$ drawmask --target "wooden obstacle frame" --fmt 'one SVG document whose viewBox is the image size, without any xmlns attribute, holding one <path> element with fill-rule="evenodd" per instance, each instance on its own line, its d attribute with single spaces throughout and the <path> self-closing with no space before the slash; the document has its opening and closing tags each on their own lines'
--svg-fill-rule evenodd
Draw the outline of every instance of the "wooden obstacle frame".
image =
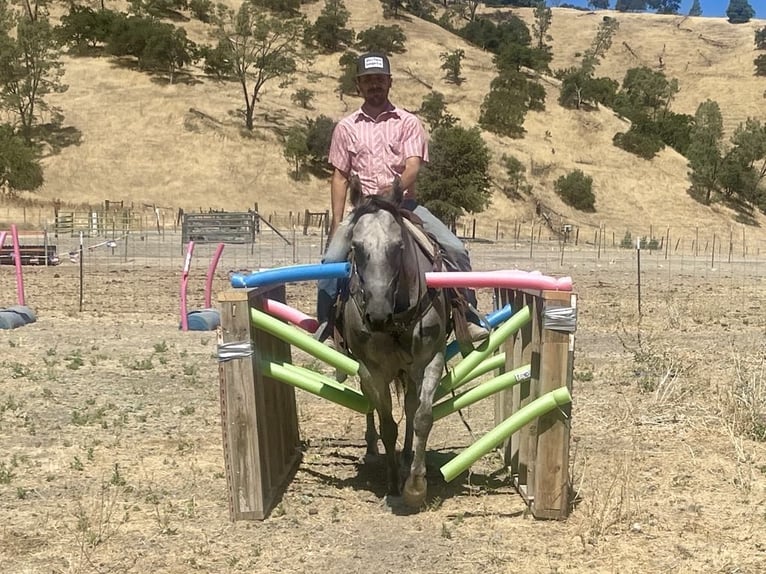
<svg viewBox="0 0 766 574">
<path fill-rule="evenodd" d="M 259 366 L 264 361 L 291 362 L 290 344 L 252 326 L 250 308 L 262 310 L 264 297 L 285 303 L 285 289 L 282 285 L 277 287 L 227 290 L 220 294 L 221 324 L 219 339 L 219 376 L 224 454 L 231 520 L 263 520 L 279 501 L 301 459 L 294 387 L 265 376 Z M 546 392 L 565 386 L 571 391 L 574 354 L 574 320 L 560 329 L 546 317 L 554 309 L 575 311 L 577 297 L 571 292 L 497 289 L 495 294 L 500 306 L 511 303 L 515 311 L 529 304 L 533 319 L 504 343 L 500 350 L 506 353 L 506 372 L 530 363 L 531 375 L 529 380 L 495 396 L 496 424 Z M 568 516 L 572 500 L 569 473 L 569 454 L 571 405 L 552 411 L 521 429 L 503 445 L 504 461 L 512 473 L 514 485 L 535 518 L 563 520 Z"/>
</svg>

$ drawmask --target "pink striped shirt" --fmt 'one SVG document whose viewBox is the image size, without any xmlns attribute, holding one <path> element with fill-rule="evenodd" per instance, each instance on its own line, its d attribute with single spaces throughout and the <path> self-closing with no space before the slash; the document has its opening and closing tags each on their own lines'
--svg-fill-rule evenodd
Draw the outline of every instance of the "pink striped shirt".
<svg viewBox="0 0 766 574">
<path fill-rule="evenodd" d="M 361 182 L 363 195 L 376 194 L 382 189 L 390 185 L 395 177 L 403 174 L 406 159 L 410 157 L 420 157 L 424 163 L 428 161 L 427 135 L 418 118 L 409 112 L 391 105 L 390 109 L 383 112 L 376 118 L 372 118 L 360 109 L 341 120 L 334 129 L 329 154 L 329 162 L 336 168 L 348 176 L 357 175 Z"/>
</svg>

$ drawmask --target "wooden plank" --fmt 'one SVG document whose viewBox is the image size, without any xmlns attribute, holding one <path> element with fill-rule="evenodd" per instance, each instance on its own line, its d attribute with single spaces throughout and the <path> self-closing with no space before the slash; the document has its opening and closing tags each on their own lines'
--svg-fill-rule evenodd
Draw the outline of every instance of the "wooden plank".
<svg viewBox="0 0 766 574">
<path fill-rule="evenodd" d="M 569 482 L 568 469 L 571 404 L 551 412 L 539 418 L 537 433 L 537 451 L 532 513 L 537 518 L 564 519 L 569 513 Z M 574 345 L 574 334 L 564 330 L 555 330 L 545 327 L 541 331 L 540 354 L 541 358 L 538 383 L 540 395 L 564 386 L 572 390 L 572 364 Z M 549 291 L 543 293 L 544 309 L 576 306 L 576 296 L 572 293 Z"/>
<path fill-rule="evenodd" d="M 522 408 L 540 396 L 539 384 L 541 359 L 542 301 L 538 291 L 538 294 L 524 293 L 525 304 L 529 306 L 531 311 L 531 318 L 526 335 L 529 338 L 524 341 L 523 357 L 528 359 L 531 369 L 530 380 L 525 384 L 520 385 L 520 399 L 519 408 Z M 533 500 L 535 496 L 535 487 L 538 420 L 533 420 L 519 431 L 519 467 L 518 478 L 520 483 L 526 486 L 527 496 Z"/>
<path fill-rule="evenodd" d="M 515 395 L 518 391 L 511 388 L 495 395 L 495 426 L 499 425 L 513 413 Z M 521 334 L 517 330 L 502 346 L 506 356 L 504 372 L 508 372 L 520 365 L 516 362 L 520 359 L 516 356 L 516 347 L 521 344 Z M 498 289 L 497 294 L 497 299 L 501 308 L 507 304 L 511 304 L 512 312 L 516 312 L 519 308 L 519 300 L 517 291 L 506 289 Z M 501 449 L 503 461 L 506 466 L 511 466 L 513 437 L 504 442 Z"/>
<path fill-rule="evenodd" d="M 264 488 L 261 470 L 260 432 L 256 409 L 254 356 L 234 359 L 219 363 L 221 413 L 225 466 L 229 496 L 230 520 L 247 519 L 263 519 L 267 512 L 264 506 Z M 243 290 L 221 302 L 221 325 L 220 338 L 222 343 L 248 342 L 252 340 L 252 330 L 249 309 L 249 291 Z"/>
<path fill-rule="evenodd" d="M 264 453 L 262 460 L 265 475 L 264 502 L 267 512 L 276 504 L 301 458 L 294 387 L 264 376 L 261 369 L 257 368 L 255 372 L 256 398 L 260 434 Z M 269 361 L 291 363 L 291 349 L 289 344 L 263 331 L 255 329 L 253 333 L 256 366 L 262 361 Z M 261 289 L 253 289 L 251 296 L 251 306 L 262 310 L 265 297 L 285 303 L 285 289 L 283 285 Z"/>
</svg>

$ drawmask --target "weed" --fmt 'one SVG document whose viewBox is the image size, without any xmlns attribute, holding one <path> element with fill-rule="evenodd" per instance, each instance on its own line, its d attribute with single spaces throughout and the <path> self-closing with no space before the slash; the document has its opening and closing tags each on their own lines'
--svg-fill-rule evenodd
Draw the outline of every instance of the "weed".
<svg viewBox="0 0 766 574">
<path fill-rule="evenodd" d="M 451 532 L 446 523 L 442 522 L 441 533 L 441 537 L 445 539 L 450 540 L 452 539 L 452 535 Z"/>
<path fill-rule="evenodd" d="M 11 371 L 11 378 L 15 379 L 28 377 L 31 372 L 29 367 L 20 363 L 15 362 L 10 365 Z"/>
<path fill-rule="evenodd" d="M 440 497 L 434 497 L 427 506 L 428 511 L 436 511 L 440 509 L 442 507 L 443 503 L 443 499 Z"/>
<path fill-rule="evenodd" d="M 22 487 L 17 487 L 16 494 L 17 499 L 23 500 L 27 499 L 29 492 L 26 488 Z"/>
<path fill-rule="evenodd" d="M 143 371 L 152 370 L 154 367 L 151 357 L 137 361 L 128 366 L 132 370 L 139 371 Z"/>
<path fill-rule="evenodd" d="M 588 382 L 593 380 L 594 376 L 592 371 L 588 370 L 581 371 L 577 370 L 573 375 L 575 380 L 581 382 Z"/>
<path fill-rule="evenodd" d="M 7 411 L 16 411 L 23 407 L 23 403 L 17 401 L 13 395 L 8 395 L 2 403 L 0 403 L 0 413 Z"/>
<path fill-rule="evenodd" d="M 11 348 L 14 348 L 18 346 L 18 343 L 17 343 L 11 339 L 10 340 L 9 338 L 8 343 Z"/>
<path fill-rule="evenodd" d="M 53 397 L 53 393 L 48 387 L 42 389 L 42 397 L 48 399 L 54 398 Z"/>
<path fill-rule="evenodd" d="M 0 484 L 10 484 L 13 478 L 14 478 L 14 474 L 11 467 L 7 466 L 5 462 L 0 462 Z"/>
<path fill-rule="evenodd" d="M 588 543 L 594 543 L 620 525 L 629 523 L 638 516 L 639 511 L 635 504 L 638 499 L 633 482 L 634 481 L 636 452 L 628 452 L 623 455 L 622 460 L 615 458 L 615 463 L 610 471 L 600 473 L 590 486 L 588 494 L 582 503 L 583 530 L 579 535 L 584 545 Z M 587 462 L 587 458 L 583 464 L 583 475 L 576 490 L 576 499 L 580 498 L 579 494 L 582 490 L 587 478 L 585 474 Z"/>
<path fill-rule="evenodd" d="M 70 468 L 77 471 L 82 471 L 84 470 L 84 466 L 82 462 L 79 458 L 78 456 L 74 456 L 73 460 L 70 464 Z"/>
<path fill-rule="evenodd" d="M 66 368 L 73 370 L 77 370 L 84 365 L 84 361 L 80 353 L 80 351 L 76 350 L 70 355 L 64 359 L 67 361 Z"/>
<path fill-rule="evenodd" d="M 180 412 L 180 415 L 184 416 L 194 414 L 195 410 L 194 406 L 189 405 L 182 408 Z"/>
<path fill-rule="evenodd" d="M 126 480 L 119 471 L 119 467 L 117 463 L 115 463 L 113 468 L 113 472 L 110 480 L 110 484 L 117 486 L 126 486 Z"/>
<path fill-rule="evenodd" d="M 195 365 L 184 365 L 183 368 L 183 374 L 187 376 L 192 376 L 196 375 L 198 371 L 198 367 Z"/>
<path fill-rule="evenodd" d="M 160 527 L 160 533 L 164 535 L 173 535 L 177 534 L 178 530 L 170 526 L 171 520 L 172 504 L 166 503 L 161 510 L 159 500 L 154 505 L 155 517 L 159 527 Z"/>
<path fill-rule="evenodd" d="M 56 355 L 56 349 L 54 348 L 48 348 L 45 353 L 47 355 L 45 356 L 51 357 Z"/>
<path fill-rule="evenodd" d="M 164 340 L 159 343 L 155 343 L 154 345 L 154 349 L 155 353 L 164 353 L 168 351 L 168 347 L 165 341 Z"/>
<path fill-rule="evenodd" d="M 760 442 L 766 442 L 766 358 L 766 349 L 756 355 L 749 355 L 744 357 L 736 353 L 733 358 L 733 366 L 734 370 L 733 385 L 726 386 L 722 400 L 721 416 L 731 428 L 733 433 Z"/>
</svg>

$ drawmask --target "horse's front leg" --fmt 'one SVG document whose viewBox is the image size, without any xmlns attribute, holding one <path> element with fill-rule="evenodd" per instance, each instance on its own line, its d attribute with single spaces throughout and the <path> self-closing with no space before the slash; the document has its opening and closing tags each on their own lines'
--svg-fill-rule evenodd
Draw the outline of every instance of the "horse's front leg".
<svg viewBox="0 0 766 574">
<path fill-rule="evenodd" d="M 405 397 L 405 437 L 401 454 L 403 462 L 407 465 L 411 464 L 413 454 L 412 449 L 413 445 L 414 423 L 415 414 L 419 403 L 419 398 L 418 394 L 419 386 L 414 382 L 422 379 L 423 375 L 417 373 L 412 376 L 409 376 L 402 381 L 406 388 Z"/>
<path fill-rule="evenodd" d="M 366 368 L 360 365 L 360 380 L 363 393 L 367 396 L 377 413 L 380 424 L 380 437 L 383 443 L 385 450 L 387 469 L 387 478 L 388 494 L 398 496 L 400 492 L 399 467 L 396 445 L 398 430 L 397 424 L 392 415 L 392 400 L 388 382 L 372 376 Z M 374 430 L 374 418 L 373 420 L 373 432 Z"/>
<path fill-rule="evenodd" d="M 419 390 L 419 403 L 414 414 L 414 452 L 409 475 L 405 483 L 403 496 L 405 504 L 413 508 L 420 508 L 425 501 L 427 492 L 426 465 L 425 461 L 427 442 L 433 423 L 432 407 L 433 403 L 433 397 L 441 377 L 445 364 L 444 354 L 440 352 L 435 355 L 425 370 Z"/>
<path fill-rule="evenodd" d="M 376 457 L 379 455 L 378 442 L 378 434 L 375 425 L 375 421 L 374 412 L 371 412 L 366 415 L 366 429 L 365 433 L 366 451 L 366 457 Z"/>
</svg>

